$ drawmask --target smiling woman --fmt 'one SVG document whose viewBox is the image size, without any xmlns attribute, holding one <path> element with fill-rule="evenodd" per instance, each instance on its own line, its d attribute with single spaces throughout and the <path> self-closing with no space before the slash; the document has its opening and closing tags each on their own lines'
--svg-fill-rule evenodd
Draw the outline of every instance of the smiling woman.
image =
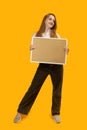
<svg viewBox="0 0 87 130">
<path fill-rule="evenodd" d="M 51 28 L 54 27 L 55 21 L 55 17 L 52 15 L 48 15 L 50 16 L 46 19 L 45 24 L 47 28 Z"/>
<path fill-rule="evenodd" d="M 57 24 L 55 15 L 51 13 L 50 13 L 46 15 L 45 15 L 42 21 L 40 28 L 37 33 L 36 36 L 40 36 L 38 37 L 42 36 L 41 37 L 45 35 L 47 33 L 51 34 L 50 35 L 50 37 L 54 37 L 57 38 L 56 30 L 57 28 Z"/>
<path fill-rule="evenodd" d="M 20 103 L 18 108 L 18 112 L 15 118 L 14 117 L 14 122 L 17 123 L 22 120 L 25 116 L 26 115 L 28 114 L 36 98 L 41 88 L 41 87 L 43 84 L 48 75 L 52 76 L 51 77 L 52 82 L 53 86 L 52 104 L 51 111 L 52 116 L 56 123 L 60 123 L 60 121 L 61 121 L 59 116 L 60 112 L 61 100 L 62 87 L 63 73 L 63 65 L 59 64 L 52 64 L 40 63 L 37 69 L 36 73 L 32 82 L 28 90 Z M 54 14 L 50 13 L 50 14 L 45 15 L 42 21 L 42 23 L 39 30 L 38 31 L 33 37 L 46 37 L 51 38 L 51 37 L 55 38 L 59 38 L 57 34 L 56 33 L 57 26 L 56 22 L 56 18 Z M 35 49 L 36 48 L 31 48 L 31 50 Z"/>
</svg>

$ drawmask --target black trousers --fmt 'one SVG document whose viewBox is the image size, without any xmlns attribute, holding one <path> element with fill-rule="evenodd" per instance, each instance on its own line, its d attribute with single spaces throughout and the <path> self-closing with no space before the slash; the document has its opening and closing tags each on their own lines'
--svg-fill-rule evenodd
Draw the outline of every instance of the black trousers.
<svg viewBox="0 0 87 130">
<path fill-rule="evenodd" d="M 63 65 L 57 65 L 40 63 L 37 69 L 36 73 L 28 90 L 21 101 L 18 108 L 18 112 L 24 114 L 28 114 L 28 113 L 30 110 L 36 98 L 38 93 L 39 93 L 41 87 L 47 76 L 50 74 L 53 86 L 52 101 L 52 110 L 51 108 L 52 115 L 56 114 L 60 114 L 61 98 L 62 83 L 63 77 Z"/>
</svg>

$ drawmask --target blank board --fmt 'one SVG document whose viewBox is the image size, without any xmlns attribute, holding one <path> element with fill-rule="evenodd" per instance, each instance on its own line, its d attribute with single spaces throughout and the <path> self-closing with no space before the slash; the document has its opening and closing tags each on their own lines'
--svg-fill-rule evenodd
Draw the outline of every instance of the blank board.
<svg viewBox="0 0 87 130">
<path fill-rule="evenodd" d="M 57 64 L 65 64 L 66 62 L 66 53 L 64 49 L 67 45 L 67 39 L 50 38 L 36 37 L 34 37 L 33 40 L 33 44 L 35 48 L 35 49 L 31 51 L 30 60 L 31 62 L 42 63 Z"/>
</svg>

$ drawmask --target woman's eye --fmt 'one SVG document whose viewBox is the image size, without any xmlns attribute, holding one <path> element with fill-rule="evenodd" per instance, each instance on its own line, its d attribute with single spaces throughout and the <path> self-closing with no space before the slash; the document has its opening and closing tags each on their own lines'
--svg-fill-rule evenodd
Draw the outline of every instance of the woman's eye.
<svg viewBox="0 0 87 130">
<path fill-rule="evenodd" d="M 51 18 L 49 18 L 49 20 L 55 22 L 55 20 Z"/>
</svg>

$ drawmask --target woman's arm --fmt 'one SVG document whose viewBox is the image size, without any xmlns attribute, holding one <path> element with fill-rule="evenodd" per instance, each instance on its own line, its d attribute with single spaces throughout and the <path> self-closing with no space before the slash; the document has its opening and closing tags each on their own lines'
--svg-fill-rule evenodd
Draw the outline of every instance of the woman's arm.
<svg viewBox="0 0 87 130">
<path fill-rule="evenodd" d="M 30 51 L 34 50 L 35 48 L 33 44 L 31 44 L 30 47 Z"/>
<path fill-rule="evenodd" d="M 69 53 L 69 49 L 67 45 L 64 49 L 65 53 L 68 54 Z M 61 39 L 60 35 L 58 33 L 57 35 L 58 39 Z"/>
<path fill-rule="evenodd" d="M 34 50 L 35 48 L 33 44 L 33 39 L 36 35 L 36 33 L 34 33 L 32 37 L 32 38 L 30 46 L 30 51 Z"/>
</svg>

